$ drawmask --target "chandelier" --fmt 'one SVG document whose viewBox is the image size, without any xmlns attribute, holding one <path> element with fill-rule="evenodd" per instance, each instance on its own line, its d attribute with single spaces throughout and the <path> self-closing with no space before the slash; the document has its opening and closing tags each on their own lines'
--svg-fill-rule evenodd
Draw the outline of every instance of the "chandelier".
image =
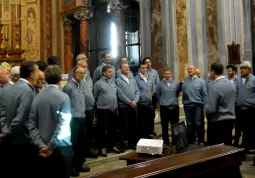
<svg viewBox="0 0 255 178">
<path fill-rule="evenodd" d="M 110 13 L 112 9 L 113 10 L 122 10 L 127 8 L 129 6 L 126 6 L 122 0 L 101 0 L 101 2 L 106 3 L 107 3 L 107 13 Z"/>
</svg>

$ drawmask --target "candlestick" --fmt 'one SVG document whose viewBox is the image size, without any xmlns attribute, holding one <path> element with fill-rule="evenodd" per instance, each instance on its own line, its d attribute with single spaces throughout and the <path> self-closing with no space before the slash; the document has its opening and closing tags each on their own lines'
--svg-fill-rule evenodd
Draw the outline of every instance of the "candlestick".
<svg viewBox="0 0 255 178">
<path fill-rule="evenodd" d="M 16 36 L 16 43 L 15 50 L 20 50 L 19 41 L 19 33 L 18 32 L 19 28 L 19 24 L 17 24 L 15 25 L 16 29 L 16 33 L 17 31 Z"/>
</svg>

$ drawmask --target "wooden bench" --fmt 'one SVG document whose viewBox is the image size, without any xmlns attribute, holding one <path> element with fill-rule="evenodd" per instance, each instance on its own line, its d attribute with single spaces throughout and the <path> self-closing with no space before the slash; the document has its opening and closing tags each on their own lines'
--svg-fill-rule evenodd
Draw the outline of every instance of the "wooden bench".
<svg viewBox="0 0 255 178">
<path fill-rule="evenodd" d="M 171 177 L 175 178 L 198 177 L 214 178 L 221 177 L 241 178 L 241 174 L 239 168 L 241 164 L 245 159 L 245 154 L 244 149 L 241 149 L 221 144 L 201 149 L 165 157 L 159 158 L 137 164 L 132 165 L 119 169 L 108 171 L 101 173 L 89 176 L 91 178 L 122 178 L 145 177 Z"/>
</svg>

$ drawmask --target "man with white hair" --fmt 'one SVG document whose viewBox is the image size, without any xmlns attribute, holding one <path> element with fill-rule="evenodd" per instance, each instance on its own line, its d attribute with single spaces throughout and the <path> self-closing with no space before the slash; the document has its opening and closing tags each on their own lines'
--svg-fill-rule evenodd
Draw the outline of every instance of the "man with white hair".
<svg viewBox="0 0 255 178">
<path fill-rule="evenodd" d="M 10 71 L 10 79 L 12 79 L 8 82 L 11 84 L 14 84 L 15 83 L 19 80 L 20 76 L 20 66 L 14 66 Z"/>
<path fill-rule="evenodd" d="M 103 63 L 96 68 L 93 75 L 93 83 L 95 83 L 101 78 L 103 74 L 102 75 L 102 70 L 104 66 L 111 66 L 113 69 L 113 74 L 111 79 L 113 83 L 114 81 L 115 83 L 116 71 L 115 67 L 111 65 L 112 60 L 111 55 L 111 53 L 109 52 L 104 52 L 102 55 L 102 59 Z"/>
<path fill-rule="evenodd" d="M 242 117 L 241 123 L 242 127 L 241 129 L 243 133 L 243 141 L 241 147 L 245 148 L 246 152 L 249 152 L 251 148 L 255 148 L 255 138 L 254 140 L 255 128 L 254 130 L 255 121 L 253 117 L 254 113 L 255 105 L 255 76 L 251 74 L 252 69 L 251 64 L 249 61 L 244 61 L 240 66 L 241 76 L 237 79 L 236 84 L 236 107 L 239 108 L 240 114 Z"/>
<path fill-rule="evenodd" d="M 81 53 L 77 55 L 76 60 L 77 63 L 76 66 L 80 66 L 84 68 L 83 66 L 84 66 L 86 62 L 87 65 L 88 59 L 84 53 Z M 70 73 L 69 73 L 68 77 L 69 81 L 71 78 L 72 80 L 73 74 L 74 67 Z M 86 76 L 90 76 L 90 72 L 87 68 L 86 75 Z"/>
</svg>

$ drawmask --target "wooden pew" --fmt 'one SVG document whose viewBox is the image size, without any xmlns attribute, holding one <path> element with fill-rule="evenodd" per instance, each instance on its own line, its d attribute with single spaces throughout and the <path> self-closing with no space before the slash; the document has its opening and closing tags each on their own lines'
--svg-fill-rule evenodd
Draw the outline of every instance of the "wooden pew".
<svg viewBox="0 0 255 178">
<path fill-rule="evenodd" d="M 241 162 L 245 160 L 245 154 L 244 149 L 241 149 L 221 144 L 201 149 L 165 157 L 137 164 L 132 165 L 119 169 L 108 171 L 101 173 L 89 176 L 89 178 L 116 178 L 151 177 L 170 177 L 177 178 L 196 177 L 217 178 L 222 177 L 241 178 L 240 168 Z"/>
</svg>

